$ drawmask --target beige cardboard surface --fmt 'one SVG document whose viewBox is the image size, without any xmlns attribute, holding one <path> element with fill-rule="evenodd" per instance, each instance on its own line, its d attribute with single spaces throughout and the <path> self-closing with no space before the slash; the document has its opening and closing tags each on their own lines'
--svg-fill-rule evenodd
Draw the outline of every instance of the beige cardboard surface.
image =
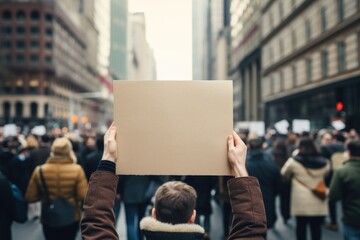
<svg viewBox="0 0 360 240">
<path fill-rule="evenodd" d="M 116 174 L 151 175 L 231 175 L 227 159 L 227 136 L 232 134 L 233 118 L 233 98 L 232 81 L 127 81 L 120 80 L 114 81 L 115 97 L 114 109 L 115 123 L 117 128 L 118 156 Z"/>
</svg>

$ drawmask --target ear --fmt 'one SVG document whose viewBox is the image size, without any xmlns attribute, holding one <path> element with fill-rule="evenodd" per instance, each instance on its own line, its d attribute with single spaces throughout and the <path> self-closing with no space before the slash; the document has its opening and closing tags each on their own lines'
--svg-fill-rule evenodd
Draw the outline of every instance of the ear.
<svg viewBox="0 0 360 240">
<path fill-rule="evenodd" d="M 194 209 L 192 214 L 188 222 L 190 224 L 194 224 L 195 222 L 196 214 L 196 210 Z"/>
<path fill-rule="evenodd" d="M 152 218 L 155 219 L 156 219 L 156 213 L 155 208 L 152 208 Z"/>
</svg>

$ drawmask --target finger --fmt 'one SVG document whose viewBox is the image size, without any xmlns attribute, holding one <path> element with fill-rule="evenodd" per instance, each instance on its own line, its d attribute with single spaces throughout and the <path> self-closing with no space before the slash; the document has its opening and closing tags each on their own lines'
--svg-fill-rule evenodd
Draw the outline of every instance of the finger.
<svg viewBox="0 0 360 240">
<path fill-rule="evenodd" d="M 228 149 L 235 147 L 234 146 L 234 140 L 232 135 L 229 135 L 228 138 Z"/>
<path fill-rule="evenodd" d="M 240 137 L 238 135 L 234 130 L 233 132 L 233 136 L 235 144 L 235 147 L 240 146 L 238 145 L 244 144 Z"/>
</svg>

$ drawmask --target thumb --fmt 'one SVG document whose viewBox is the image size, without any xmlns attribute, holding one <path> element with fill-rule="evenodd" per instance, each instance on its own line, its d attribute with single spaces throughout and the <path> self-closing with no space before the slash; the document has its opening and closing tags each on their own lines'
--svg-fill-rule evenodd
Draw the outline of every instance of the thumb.
<svg viewBox="0 0 360 240">
<path fill-rule="evenodd" d="M 228 138 L 228 149 L 235 147 L 234 146 L 234 140 L 232 135 L 229 135 Z"/>
</svg>

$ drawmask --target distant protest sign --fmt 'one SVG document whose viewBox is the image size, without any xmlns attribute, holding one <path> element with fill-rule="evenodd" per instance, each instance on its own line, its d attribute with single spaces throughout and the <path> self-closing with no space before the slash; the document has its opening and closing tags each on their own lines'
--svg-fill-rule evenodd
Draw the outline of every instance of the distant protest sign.
<svg viewBox="0 0 360 240">
<path fill-rule="evenodd" d="M 231 175 L 227 157 L 227 136 L 232 134 L 233 118 L 233 98 L 232 81 L 120 81 L 114 81 L 115 97 L 115 104 L 114 108 L 115 122 L 118 131 L 117 140 L 118 145 L 117 174 L 154 175 Z"/>
<path fill-rule="evenodd" d="M 17 136 L 18 131 L 17 130 L 17 126 L 14 124 L 6 124 L 3 129 L 3 136 L 6 137 L 10 137 Z"/>
<path fill-rule="evenodd" d="M 302 134 L 304 132 L 310 132 L 311 127 L 310 126 L 310 120 L 304 119 L 294 119 L 292 123 L 292 129 L 294 133 Z"/>
</svg>

